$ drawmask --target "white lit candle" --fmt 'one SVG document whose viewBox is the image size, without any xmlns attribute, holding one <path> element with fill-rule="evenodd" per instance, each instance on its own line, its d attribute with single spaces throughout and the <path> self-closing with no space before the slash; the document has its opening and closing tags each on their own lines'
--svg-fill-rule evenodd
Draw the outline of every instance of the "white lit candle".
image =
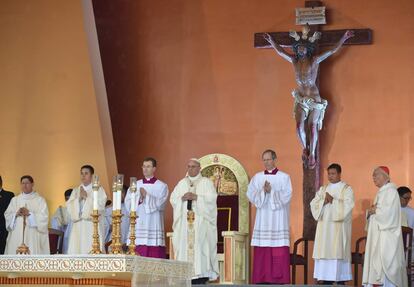
<svg viewBox="0 0 414 287">
<path fill-rule="evenodd" d="M 134 212 L 136 211 L 136 192 L 132 192 L 131 195 L 131 211 Z"/>
<path fill-rule="evenodd" d="M 117 191 L 117 195 L 116 198 L 117 196 L 116 202 L 117 200 L 116 204 L 117 202 L 117 210 L 121 210 L 121 200 L 122 202 L 121 197 L 121 190 L 119 190 Z"/>
<path fill-rule="evenodd" d="M 113 193 L 112 200 L 113 198 L 112 206 L 112 210 L 115 211 L 117 206 L 116 203 L 116 198 L 117 200 L 116 195 L 116 191 L 114 192 Z"/>
<path fill-rule="evenodd" d="M 99 177 L 96 175 L 94 175 L 93 182 L 93 186 L 92 184 L 93 190 L 93 210 L 98 210 L 98 197 L 99 181 Z"/>
<path fill-rule="evenodd" d="M 112 189 L 113 194 L 112 199 L 112 210 L 115 211 L 116 209 L 116 204 L 115 206 L 116 201 L 116 197 L 117 181 L 117 176 L 114 176 L 113 180 Z"/>
<path fill-rule="evenodd" d="M 136 177 L 131 177 L 130 180 L 130 189 L 131 195 L 130 193 L 131 204 L 130 208 L 131 212 L 135 212 L 136 210 L 136 192 L 137 188 L 136 181 L 137 181 Z"/>
<path fill-rule="evenodd" d="M 95 191 L 94 189 L 93 194 L 93 210 L 98 210 L 98 191 Z"/>
<path fill-rule="evenodd" d="M 117 185 L 116 202 L 116 210 L 121 210 L 121 197 L 123 186 L 124 175 L 122 174 L 118 174 L 117 177 Z"/>
</svg>

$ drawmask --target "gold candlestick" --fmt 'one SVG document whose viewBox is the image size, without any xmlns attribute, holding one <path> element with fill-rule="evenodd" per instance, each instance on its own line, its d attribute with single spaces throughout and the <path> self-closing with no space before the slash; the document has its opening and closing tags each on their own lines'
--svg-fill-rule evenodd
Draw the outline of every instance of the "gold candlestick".
<svg viewBox="0 0 414 287">
<path fill-rule="evenodd" d="M 136 244 L 135 246 L 136 233 L 135 228 L 137 216 L 136 209 L 136 200 L 137 182 L 137 178 L 135 177 L 130 177 L 130 196 L 131 202 L 130 211 L 131 209 L 130 216 L 130 235 L 129 237 L 130 243 L 128 247 L 128 251 L 127 254 L 132 255 L 140 255 L 135 252 Z"/>
<path fill-rule="evenodd" d="M 93 213 L 91 214 L 93 225 L 93 235 L 92 250 L 88 253 L 93 254 L 100 254 L 102 253 L 100 244 L 100 240 L 98 228 L 99 224 L 99 215 L 100 217 L 98 210 L 93 210 Z"/>
<path fill-rule="evenodd" d="M 116 210 L 112 212 L 112 242 L 110 246 L 111 248 L 110 253 L 113 254 L 123 254 L 121 239 L 120 230 L 120 226 L 122 215 L 121 211 L 120 210 Z"/>
<path fill-rule="evenodd" d="M 93 224 L 93 233 L 92 248 L 90 252 L 88 253 L 93 254 L 102 254 L 101 247 L 99 232 L 99 217 L 100 215 L 98 210 L 97 209 L 97 193 L 100 187 L 99 178 L 97 175 L 94 175 L 92 187 L 93 193 L 93 208 L 94 208 L 91 215 Z"/>
<path fill-rule="evenodd" d="M 17 254 L 30 254 L 30 250 L 28 246 L 24 244 L 24 239 L 26 224 L 26 215 L 23 215 L 23 235 L 22 244 L 17 248 L 16 253 Z"/>
<path fill-rule="evenodd" d="M 123 186 L 123 180 L 124 176 L 121 174 L 117 174 L 114 178 L 113 186 L 112 187 L 114 198 L 112 217 L 112 232 L 111 239 L 112 237 L 112 242 L 110 246 L 110 254 L 123 254 L 121 239 L 120 225 L 122 216 L 121 207 L 121 194 Z"/>
<path fill-rule="evenodd" d="M 127 254 L 130 255 L 140 255 L 135 252 L 136 245 L 135 244 L 136 235 L 135 234 L 135 228 L 137 215 L 135 211 L 131 211 L 130 214 L 130 233 L 129 240 L 130 238 L 130 243 L 128 247 L 128 251 Z"/>
</svg>

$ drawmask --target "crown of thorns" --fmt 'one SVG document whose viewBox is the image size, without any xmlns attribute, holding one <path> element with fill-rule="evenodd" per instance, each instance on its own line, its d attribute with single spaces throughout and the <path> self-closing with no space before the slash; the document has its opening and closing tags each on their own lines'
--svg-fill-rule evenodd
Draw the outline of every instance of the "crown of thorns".
<svg viewBox="0 0 414 287">
<path fill-rule="evenodd" d="M 308 52 L 312 54 L 316 48 L 316 42 L 321 36 L 321 32 L 315 31 L 311 37 L 309 37 L 310 28 L 308 24 L 302 28 L 302 33 L 301 37 L 296 31 L 290 31 L 289 36 L 290 34 L 290 37 L 294 38 L 295 42 L 293 43 L 292 48 L 296 54 L 299 46 L 304 46 L 310 51 Z"/>
</svg>

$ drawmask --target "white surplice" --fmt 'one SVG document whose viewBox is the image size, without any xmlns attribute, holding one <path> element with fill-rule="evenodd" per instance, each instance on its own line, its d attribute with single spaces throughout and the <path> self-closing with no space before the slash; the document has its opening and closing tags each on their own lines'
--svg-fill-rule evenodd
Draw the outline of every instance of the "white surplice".
<svg viewBox="0 0 414 287">
<path fill-rule="evenodd" d="M 406 271 L 401 226 L 401 214 L 400 199 L 396 187 L 393 183 L 387 183 L 379 189 L 373 203 L 377 205 L 375 214 L 369 216 L 367 224 L 368 231 L 363 270 L 363 284 L 369 286 L 375 284 L 383 284 L 394 285 L 398 287 L 403 287 L 407 286 L 407 276 Z"/>
<path fill-rule="evenodd" d="M 72 229 L 69 236 L 68 254 L 88 254 L 92 248 L 93 224 L 91 215 L 93 211 L 93 198 L 92 183 L 87 186 L 81 185 L 73 190 L 69 199 L 66 204 L 69 215 L 72 222 Z M 104 217 L 105 205 L 107 198 L 106 194 L 103 188 L 101 186 L 98 191 L 98 211 L 100 215 L 99 220 L 99 232 L 101 248 L 102 252 L 104 249 L 103 237 L 104 235 Z M 83 187 L 87 194 L 87 198 L 80 200 L 80 187 L 83 186 Z"/>
<path fill-rule="evenodd" d="M 274 174 L 266 174 L 262 172 L 257 173 L 251 180 L 248 187 L 247 196 L 249 200 L 256 208 L 256 216 L 251 245 L 261 247 L 281 247 L 290 245 L 289 230 L 289 221 L 290 203 L 292 192 L 291 180 L 289 175 L 279 170 Z M 264 186 L 266 180 L 270 183 L 271 187 L 270 193 L 265 193 Z"/>
<path fill-rule="evenodd" d="M 170 200 L 173 207 L 173 247 L 176 260 L 187 261 L 193 261 L 194 267 L 194 278 L 207 277 L 211 280 L 217 279 L 219 272 L 217 256 L 217 192 L 212 182 L 199 174 L 195 177 L 191 177 L 187 176 L 178 183 L 171 195 Z M 182 201 L 182 196 L 186 193 L 190 191 L 197 194 L 197 200 L 192 200 L 192 209 L 195 213 L 194 230 L 195 239 L 194 240 L 194 259 L 189 258 L 188 249 L 187 201 Z"/>
<path fill-rule="evenodd" d="M 136 211 L 138 216 L 135 228 L 136 237 L 135 241 L 135 245 L 158 246 L 165 246 L 164 223 L 164 212 L 165 206 L 168 196 L 168 185 L 157 178 L 154 183 L 144 183 L 142 179 L 137 182 L 137 188 L 135 200 Z M 129 214 L 131 205 L 131 193 L 129 188 L 125 200 L 125 206 L 128 214 Z M 144 188 L 146 191 L 146 197 L 142 200 L 140 196 L 140 188 Z M 128 231 L 127 244 L 129 244 L 129 229 Z"/>
<path fill-rule="evenodd" d="M 51 219 L 51 228 L 59 230 L 63 232 L 64 232 L 63 244 L 62 251 L 63 254 L 67 254 L 68 247 L 69 241 L 69 236 L 71 231 L 72 225 L 69 214 L 66 207 L 64 206 L 59 206 L 53 215 Z"/>
<path fill-rule="evenodd" d="M 26 227 L 24 237 L 24 242 L 29 248 L 31 255 L 44 254 L 50 254 L 48 231 L 48 208 L 45 199 L 36 192 L 34 191 L 29 194 L 22 193 L 15 197 L 13 197 L 5 213 L 6 227 L 9 233 L 7 239 L 5 254 L 11 255 L 16 253 L 17 248 L 21 245 L 23 237 L 23 224 L 24 220 L 22 216 L 16 216 L 17 211 L 22 207 L 26 207 L 29 211 L 29 215 L 26 219 Z"/>
<path fill-rule="evenodd" d="M 354 206 L 354 195 L 351 187 L 343 181 L 323 186 L 319 189 L 310 204 L 313 217 L 318 221 L 313 252 L 313 258 L 315 259 L 314 278 L 326 281 L 345 281 L 352 280 L 351 259 L 352 214 L 352 210 Z M 327 192 L 333 197 L 333 201 L 324 205 L 326 194 Z"/>
</svg>

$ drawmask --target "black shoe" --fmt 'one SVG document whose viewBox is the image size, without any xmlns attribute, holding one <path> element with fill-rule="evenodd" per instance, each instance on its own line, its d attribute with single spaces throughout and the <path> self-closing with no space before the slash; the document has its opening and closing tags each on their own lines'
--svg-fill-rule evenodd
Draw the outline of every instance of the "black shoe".
<svg viewBox="0 0 414 287">
<path fill-rule="evenodd" d="M 192 279 L 191 283 L 193 284 L 191 285 L 202 285 L 206 284 L 209 280 L 209 277 L 199 277 L 201 278 Z"/>
</svg>

